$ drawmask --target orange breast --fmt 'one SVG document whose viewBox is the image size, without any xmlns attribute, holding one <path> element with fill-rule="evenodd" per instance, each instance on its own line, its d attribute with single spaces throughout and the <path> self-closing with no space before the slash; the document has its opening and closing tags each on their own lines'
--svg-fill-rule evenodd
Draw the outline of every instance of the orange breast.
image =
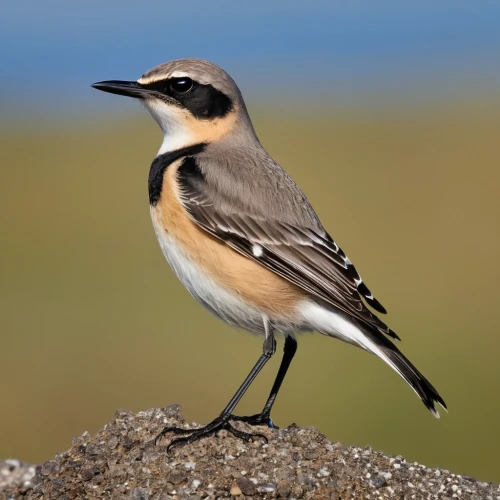
<svg viewBox="0 0 500 500">
<path fill-rule="evenodd" d="M 288 318 L 294 319 L 296 304 L 307 296 L 306 292 L 260 265 L 256 262 L 240 254 L 207 233 L 193 222 L 186 213 L 180 202 L 177 189 L 176 174 L 180 161 L 167 169 L 164 175 L 161 199 L 156 206 L 151 209 L 157 224 L 176 241 L 193 262 L 218 284 L 227 290 L 236 294 L 243 300 L 272 317 Z"/>
</svg>

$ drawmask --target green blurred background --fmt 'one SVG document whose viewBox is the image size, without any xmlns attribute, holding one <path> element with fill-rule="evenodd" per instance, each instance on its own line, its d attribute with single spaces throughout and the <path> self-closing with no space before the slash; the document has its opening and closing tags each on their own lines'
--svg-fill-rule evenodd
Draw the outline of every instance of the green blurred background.
<svg viewBox="0 0 500 500">
<path fill-rule="evenodd" d="M 271 12 L 262 4 L 234 10 L 222 1 L 219 18 L 195 1 L 194 28 L 179 6 L 167 36 L 155 29 L 155 22 L 130 8 L 119 11 L 131 24 L 123 27 L 112 8 L 90 4 L 75 13 L 54 2 L 42 17 L 22 14 L 13 3 L 3 19 L 0 42 L 19 42 L 2 63 L 0 201 L 1 248 L 0 263 L 0 398 L 0 456 L 41 462 L 70 447 L 71 437 L 100 429 L 120 406 L 138 410 L 180 402 L 189 421 L 208 422 L 223 408 L 261 352 L 260 339 L 228 327 L 203 310 L 175 279 L 160 251 L 150 223 L 147 195 L 148 167 L 162 139 L 154 121 L 129 100 L 92 92 L 87 85 L 100 79 L 132 79 L 161 61 L 188 55 L 210 58 L 227 69 L 242 87 L 261 142 L 304 189 L 330 233 L 350 257 L 377 298 L 389 309 L 388 322 L 404 341 L 399 346 L 440 391 L 451 410 L 437 422 L 400 378 L 379 360 L 355 348 L 317 334 L 300 336 L 298 353 L 275 406 L 273 417 L 277 425 L 315 425 L 332 440 L 375 448 L 432 466 L 500 483 L 498 456 L 500 409 L 500 352 L 498 292 L 500 240 L 499 164 L 500 110 L 498 86 L 500 37 L 492 28 L 491 13 L 427 6 L 412 12 L 384 2 L 370 11 L 310 5 L 308 9 L 278 2 Z M 260 412 L 279 365 L 279 354 L 268 365 L 237 408 L 240 415 Z M 224 15 L 232 20 L 246 16 L 255 22 L 241 29 L 224 23 Z M 224 27 L 238 44 L 224 43 Z M 124 35 L 138 29 L 133 42 Z M 219 24 L 206 23 L 210 14 Z"/>
</svg>

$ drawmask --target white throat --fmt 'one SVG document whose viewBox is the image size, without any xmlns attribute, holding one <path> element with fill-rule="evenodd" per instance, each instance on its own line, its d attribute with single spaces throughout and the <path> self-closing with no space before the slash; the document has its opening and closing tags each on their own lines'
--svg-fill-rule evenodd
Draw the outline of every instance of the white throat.
<svg viewBox="0 0 500 500">
<path fill-rule="evenodd" d="M 146 100 L 144 104 L 159 125 L 163 133 L 164 138 L 161 146 L 158 152 L 159 155 L 185 147 L 193 143 L 194 138 L 187 125 L 181 110 L 177 110 L 173 107 L 169 106 L 158 100 Z"/>
</svg>

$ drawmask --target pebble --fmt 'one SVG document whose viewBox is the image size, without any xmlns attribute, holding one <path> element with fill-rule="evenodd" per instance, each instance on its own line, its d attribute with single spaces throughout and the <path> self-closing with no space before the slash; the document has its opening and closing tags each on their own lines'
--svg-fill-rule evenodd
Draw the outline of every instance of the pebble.
<svg viewBox="0 0 500 500">
<path fill-rule="evenodd" d="M 245 477 L 240 477 L 236 482 L 237 485 L 245 495 L 250 496 L 252 496 L 256 494 L 257 490 L 256 486 L 252 480 Z M 252 478 L 255 482 L 256 483 L 258 482 L 253 478 Z"/>
<path fill-rule="evenodd" d="M 230 495 L 233 496 L 238 496 L 242 495 L 242 491 L 237 485 L 233 485 L 230 490 Z"/>
<path fill-rule="evenodd" d="M 262 483 L 264 484 L 261 484 L 257 487 L 257 491 L 261 493 L 271 493 L 275 491 L 276 490 L 276 486 L 274 484 L 270 483 Z"/>
<path fill-rule="evenodd" d="M 186 472 L 181 470 L 174 470 L 174 471 L 170 473 L 168 477 L 168 481 L 174 485 L 177 485 L 185 481 L 188 477 Z"/>
<path fill-rule="evenodd" d="M 7 464 L 11 470 L 18 468 L 21 466 L 21 462 L 19 460 L 15 459 L 6 459 L 5 462 L 6 466 Z"/>
<path fill-rule="evenodd" d="M 57 462 L 54 460 L 49 460 L 51 461 L 47 461 L 42 465 L 41 469 L 41 473 L 43 476 L 47 476 L 56 472 L 59 470 L 59 466 Z"/>
<path fill-rule="evenodd" d="M 370 479 L 370 483 L 373 487 L 377 489 L 380 488 L 387 486 L 387 482 L 384 476 L 374 476 L 374 477 Z"/>
<path fill-rule="evenodd" d="M 330 474 L 330 472 L 324 467 L 320 469 L 318 473 L 318 476 L 323 477 L 329 476 Z"/>
<path fill-rule="evenodd" d="M 319 459 L 319 453 L 315 451 L 310 451 L 306 450 L 303 455 L 304 459 L 309 460 L 316 460 L 318 457 Z"/>
<path fill-rule="evenodd" d="M 21 491 L 23 498 L 42 498 L 46 500 L 67 500 L 85 497 L 89 500 L 111 499 L 152 500 L 154 490 L 155 500 L 166 500 L 176 495 L 181 500 L 187 499 L 249 497 L 256 498 L 338 498 L 340 492 L 356 492 L 356 498 L 367 500 L 398 498 L 411 499 L 444 497 L 499 500 L 500 490 L 498 486 L 455 475 L 443 470 L 428 469 L 414 463 L 406 463 L 401 456 L 390 458 L 369 448 L 349 448 L 337 443 L 329 443 L 316 429 L 294 426 L 278 431 L 269 431 L 269 444 L 264 448 L 260 445 L 244 445 L 228 432 L 166 453 L 167 441 L 155 447 L 153 440 L 163 426 L 162 418 L 168 418 L 168 425 L 186 427 L 177 406 L 140 413 L 136 415 L 129 411 L 118 411 L 117 418 L 92 437 L 76 438 L 70 450 L 39 466 L 31 466 L 33 477 L 31 484 Z M 17 480 L 11 477 L 18 472 L 18 461 L 0 461 L 0 491 L 7 481 L 22 486 L 24 475 Z M 7 495 L 14 490 L 7 485 Z"/>
</svg>

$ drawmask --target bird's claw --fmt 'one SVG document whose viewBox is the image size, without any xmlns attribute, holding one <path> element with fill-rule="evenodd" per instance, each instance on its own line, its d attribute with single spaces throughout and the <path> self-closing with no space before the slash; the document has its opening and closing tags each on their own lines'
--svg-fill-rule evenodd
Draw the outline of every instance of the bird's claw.
<svg viewBox="0 0 500 500">
<path fill-rule="evenodd" d="M 262 434 L 253 434 L 238 430 L 230 424 L 230 420 L 243 421 L 243 417 L 235 417 L 228 415 L 229 416 L 219 417 L 210 423 L 203 427 L 195 429 L 188 429 L 172 427 L 165 427 L 154 440 L 157 445 L 166 434 L 171 433 L 178 435 L 189 435 L 185 437 L 177 438 L 171 441 L 167 448 L 168 454 L 173 448 L 193 443 L 201 439 L 215 435 L 221 430 L 226 430 L 236 437 L 248 442 L 253 438 L 262 438 L 267 445 L 268 439 Z M 250 425 L 268 425 L 260 423 Z"/>
<path fill-rule="evenodd" d="M 253 426 L 265 426 L 274 429 L 279 429 L 279 427 L 275 425 L 269 414 L 265 413 L 257 414 L 250 416 L 238 416 L 232 415 L 231 420 L 237 421 L 241 421 Z"/>
</svg>

